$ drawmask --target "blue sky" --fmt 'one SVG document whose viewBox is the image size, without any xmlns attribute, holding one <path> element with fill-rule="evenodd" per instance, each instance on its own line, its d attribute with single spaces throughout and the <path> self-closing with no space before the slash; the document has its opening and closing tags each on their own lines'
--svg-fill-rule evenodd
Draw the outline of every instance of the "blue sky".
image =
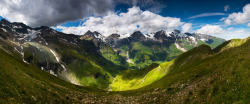
<svg viewBox="0 0 250 104">
<path fill-rule="evenodd" d="M 165 17 L 166 16 L 181 18 L 183 22 L 188 22 L 199 25 L 204 24 L 213 24 L 213 23 L 217 24 L 222 17 L 226 17 L 229 14 L 234 12 L 238 12 L 242 11 L 242 7 L 243 7 L 248 3 L 250 3 L 248 0 L 159 0 L 164 6 L 164 8 L 162 8 L 160 13 L 156 13 L 158 14 Z M 127 9 L 132 7 L 134 5 L 124 4 L 120 4 L 115 7 L 115 11 L 119 13 L 121 12 L 125 12 L 129 11 Z M 225 15 L 211 16 L 204 17 L 198 18 L 189 19 L 189 17 L 190 17 L 201 14 L 203 13 L 225 13 Z M 79 22 L 81 21 L 77 21 L 73 22 L 68 22 L 63 25 L 67 25 L 71 26 L 71 25 L 75 26 L 79 25 Z M 227 5 L 231 6 L 229 7 L 231 8 L 226 11 L 224 11 L 224 7 Z M 143 10 L 147 10 L 147 8 L 140 8 Z"/>
<path fill-rule="evenodd" d="M 33 27 L 36 27 L 44 25 L 49 26 L 59 31 L 81 35 L 88 30 L 97 31 L 106 36 L 112 33 L 116 32 L 120 34 L 129 34 L 137 30 L 141 31 L 144 33 L 150 33 L 159 30 L 164 30 L 169 31 L 176 28 L 181 30 L 185 30 L 185 32 L 194 32 L 203 33 L 228 39 L 237 38 L 246 38 L 250 32 L 250 10 L 249 0 L 125 0 L 97 0 L 93 1 L 89 0 L 77 0 L 78 2 L 63 0 L 67 3 L 61 3 L 57 0 L 52 2 L 49 0 L 40 1 L 24 0 L 16 0 L 12 1 L 4 0 L 0 5 L 0 19 L 3 17 L 12 22 L 22 22 Z M 28 8 L 33 6 L 37 7 L 37 9 Z M 238 34 L 236 35 L 225 35 L 231 33 Z M 52 11 L 52 13 L 48 13 L 47 11 Z M 86 4 L 90 2 L 90 5 Z M 244 7 L 246 11 L 243 11 Z"/>
<path fill-rule="evenodd" d="M 189 17 L 200 14 L 205 13 L 224 13 L 226 14 L 235 11 L 235 12 L 240 11 L 241 11 L 242 8 L 239 10 L 230 10 L 227 12 L 224 11 L 224 6 L 229 5 L 226 3 L 222 3 L 219 5 L 214 5 L 215 1 L 212 0 L 209 0 L 206 2 L 197 3 L 196 4 L 197 0 L 195 0 L 192 2 L 191 2 L 187 0 L 180 0 L 164 1 L 164 0 L 162 1 L 166 7 L 162 8 L 160 13 L 156 13 L 162 16 L 167 16 L 180 18 L 183 20 L 181 21 L 187 22 L 199 24 L 216 23 L 223 17 L 227 17 L 225 15 L 223 16 L 211 16 L 199 18 L 189 19 Z M 130 9 L 132 6 L 133 5 L 124 4 L 120 4 L 115 7 L 115 12 L 121 13 L 123 12 L 127 12 L 129 7 Z M 67 26 L 78 26 L 80 21 L 75 21 L 73 22 L 67 22 L 64 24 L 62 25 Z M 147 8 L 140 8 L 143 10 L 147 10 Z M 238 7 L 243 7 L 245 5 L 242 5 Z M 210 5 L 211 1 L 214 3 Z M 210 4 L 209 5 L 207 4 L 208 2 Z M 181 2 L 183 3 L 180 3 Z"/>
</svg>

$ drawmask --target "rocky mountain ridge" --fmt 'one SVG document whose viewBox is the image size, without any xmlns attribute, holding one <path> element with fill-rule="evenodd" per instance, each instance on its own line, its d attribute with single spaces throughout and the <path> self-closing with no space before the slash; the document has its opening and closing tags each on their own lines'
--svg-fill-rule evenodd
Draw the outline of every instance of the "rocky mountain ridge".
<svg viewBox="0 0 250 104">
<path fill-rule="evenodd" d="M 133 66 L 140 66 L 140 68 L 144 67 L 151 64 L 155 62 L 159 62 L 159 64 L 162 62 L 171 60 L 178 56 L 180 54 L 186 51 L 198 46 L 202 44 L 206 44 L 214 48 L 225 41 L 225 40 L 220 38 L 204 34 L 192 33 L 183 33 L 179 30 L 175 29 L 171 32 L 168 32 L 161 30 L 154 33 L 148 34 L 144 34 L 139 31 L 136 31 L 129 36 L 127 37 L 122 36 L 116 33 L 110 35 L 110 36 L 106 37 L 97 32 L 93 32 L 89 31 L 82 35 L 81 39 L 90 40 L 92 40 L 96 45 L 102 43 L 100 44 L 105 44 L 109 46 L 114 50 L 111 50 L 115 52 L 119 55 L 126 59 L 129 64 L 130 64 L 131 68 L 136 68 Z M 95 34 L 98 33 L 98 37 L 94 35 L 87 35 L 90 34 Z M 92 38 L 87 38 L 87 37 L 91 37 Z"/>
</svg>

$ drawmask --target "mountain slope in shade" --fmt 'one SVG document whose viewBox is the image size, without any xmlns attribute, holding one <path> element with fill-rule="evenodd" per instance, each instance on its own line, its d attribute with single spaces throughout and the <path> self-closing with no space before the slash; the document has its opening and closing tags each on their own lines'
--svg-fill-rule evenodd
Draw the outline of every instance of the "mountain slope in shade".
<svg viewBox="0 0 250 104">
<path fill-rule="evenodd" d="M 106 38 L 99 33 L 95 31 L 94 32 L 88 31 L 85 34 L 79 38 L 83 40 L 88 40 L 94 43 L 96 48 L 98 49 L 102 56 L 108 60 L 112 61 L 114 64 L 125 67 L 128 67 L 128 63 L 127 63 L 125 58 L 121 56 L 116 52 L 115 51 L 114 49 L 107 44 L 106 44 L 104 39 Z"/>
<path fill-rule="evenodd" d="M 93 93 L 97 92 L 95 93 L 102 93 L 102 91 L 94 88 L 83 87 L 77 86 L 62 80 L 41 70 L 35 66 L 28 64 L 24 63 L 20 58 L 17 58 L 7 53 L 1 49 L 0 50 L 0 85 L 1 83 L 0 90 L 0 103 L 72 103 L 77 101 L 73 100 L 75 99 L 79 100 L 77 102 L 81 102 L 80 100 L 83 100 L 91 102 L 92 100 L 85 96 L 93 96 L 98 95 Z"/>
<path fill-rule="evenodd" d="M 38 28 L 32 28 L 25 25 L 21 23 L 11 23 L 3 19 L 0 23 L 0 38 L 1 48 L 5 50 L 11 54 L 17 54 L 16 56 L 20 58 L 28 64 L 34 65 L 38 67 L 42 70 L 46 71 L 67 81 L 71 82 L 75 84 L 87 86 L 91 86 L 106 89 L 111 82 L 114 76 L 119 73 L 119 71 L 124 69 L 124 68 L 114 64 L 110 61 L 106 60 L 101 54 L 95 44 L 95 43 L 85 40 L 81 40 L 80 37 L 72 34 L 65 34 L 54 30 L 48 27 L 43 26 Z"/>
</svg>

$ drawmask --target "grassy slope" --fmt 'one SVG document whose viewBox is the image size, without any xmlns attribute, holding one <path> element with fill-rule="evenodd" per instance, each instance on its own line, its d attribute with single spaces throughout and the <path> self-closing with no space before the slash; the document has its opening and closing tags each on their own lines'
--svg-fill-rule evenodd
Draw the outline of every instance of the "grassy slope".
<svg viewBox="0 0 250 104">
<path fill-rule="evenodd" d="M 113 78 L 113 77 L 110 73 L 112 73 L 112 70 L 110 71 L 105 70 L 105 69 L 92 60 L 88 59 L 73 49 L 67 48 L 63 48 L 65 49 L 62 49 L 60 53 L 61 53 L 67 57 L 74 57 L 77 59 L 73 59 L 73 61 L 69 64 L 67 66 L 68 71 L 69 69 L 69 73 L 75 74 L 76 77 L 78 81 L 81 84 L 85 86 L 90 86 L 100 88 L 107 88 L 108 84 L 110 84 Z M 95 75 L 97 75 L 100 74 L 100 77 L 95 77 Z"/>
<path fill-rule="evenodd" d="M 225 40 L 219 39 L 221 38 L 214 37 L 212 38 L 213 42 L 209 44 L 208 44 L 211 48 L 215 48 L 219 45 L 223 43 Z"/>
<path fill-rule="evenodd" d="M 81 46 L 83 46 L 84 47 L 79 47 L 59 41 L 54 37 L 48 37 L 54 42 L 47 46 L 32 42 L 27 42 L 21 46 L 23 46 L 24 57 L 26 61 L 29 60 L 29 63 L 38 67 L 42 65 L 46 65 L 48 61 L 49 63 L 51 68 L 56 70 L 60 69 L 65 70 L 61 68 L 61 64 L 65 65 L 67 72 L 59 71 L 59 77 L 67 81 L 74 82 L 86 86 L 90 86 L 99 88 L 106 89 L 111 82 L 112 82 L 113 78 L 121 69 L 121 67 L 117 65 L 112 64 L 112 62 L 105 59 L 105 58 L 101 57 L 101 55 L 95 51 L 93 52 L 94 49 L 90 49 L 88 48 L 93 48 L 92 43 L 83 41 Z M 13 51 L 13 47 L 15 47 L 20 51 L 21 51 L 21 47 L 17 43 L 13 43 L 8 40 L 2 41 L 0 40 L 1 45 L 2 49 L 9 51 L 10 54 L 18 53 Z M 58 55 L 60 62 L 57 62 L 55 56 L 51 53 L 50 49 L 52 50 Z M 19 58 L 21 59 L 21 54 L 15 56 L 20 56 Z"/>
<path fill-rule="evenodd" d="M 250 39 L 250 38 L 245 38 L 247 39 L 234 39 L 227 41 L 215 48 L 216 53 L 217 52 L 222 51 L 226 49 L 236 47 L 241 45 L 246 42 L 246 41 Z"/>
<path fill-rule="evenodd" d="M 144 44 L 137 42 L 133 42 L 129 53 L 129 57 L 132 59 L 135 64 L 134 65 L 138 68 L 134 68 L 136 69 L 145 67 L 153 63 L 162 63 L 166 61 L 170 61 L 175 58 L 183 52 L 178 49 L 177 49 L 175 45 L 172 44 L 170 47 L 166 47 L 155 45 L 152 43 L 144 43 Z M 128 50 L 127 48 L 126 50 Z"/>
<path fill-rule="evenodd" d="M 153 63 L 160 63 L 158 64 L 168 61 L 170 61 L 178 56 L 184 52 L 180 50 L 173 44 L 172 44 L 169 46 L 162 46 L 154 44 L 155 43 L 147 42 L 143 43 L 139 42 L 133 42 L 132 41 L 131 46 L 122 46 L 116 49 L 122 52 L 118 54 L 126 58 L 126 54 L 128 50 L 129 52 L 129 57 L 134 63 L 135 64 L 130 64 L 130 68 L 132 69 L 136 69 L 145 67 Z M 224 42 L 224 40 L 217 38 L 212 38 L 211 40 L 214 42 L 208 43 L 204 42 L 200 40 L 197 41 L 197 43 L 191 43 L 185 39 L 179 39 L 179 45 L 187 50 L 189 50 L 202 44 L 206 44 L 212 47 L 213 48 L 217 47 L 220 44 Z"/>
<path fill-rule="evenodd" d="M 137 89 L 143 87 L 152 83 L 160 79 L 165 76 L 168 72 L 171 65 L 172 65 L 173 61 L 169 61 L 171 62 L 167 62 L 160 64 L 157 68 L 156 66 L 158 65 L 154 64 L 153 64 L 148 67 L 142 69 L 134 70 L 127 70 L 122 72 L 118 75 L 115 78 L 113 82 L 110 86 L 110 88 L 114 91 L 121 91 Z"/>
<path fill-rule="evenodd" d="M 63 79 L 68 80 L 74 79 L 77 83 L 86 86 L 90 86 L 100 88 L 107 88 L 107 87 L 111 82 L 113 78 L 114 77 L 110 74 L 112 70 L 112 68 L 110 72 L 108 72 L 98 65 L 92 60 L 76 51 L 75 48 L 64 46 L 56 45 L 58 46 L 53 46 L 57 49 L 56 53 L 59 53 L 61 59 L 62 58 L 67 58 L 67 61 L 72 61 L 68 63 L 64 63 L 67 65 L 65 65 L 67 69 L 67 73 L 62 72 L 58 72 L 60 73 L 59 76 L 60 77 Z M 57 64 L 57 62 L 54 57 L 54 56 L 50 51 L 50 49 L 55 50 L 52 48 L 48 47 L 37 44 L 25 43 L 27 44 L 25 45 L 30 44 L 30 45 L 26 47 L 27 49 L 25 53 L 25 57 L 33 57 L 32 61 L 37 61 L 35 60 L 42 61 L 42 63 L 46 63 L 46 61 L 47 59 L 52 58 L 50 62 Z M 94 76 L 98 74 L 102 75 L 101 76 L 97 78 Z M 32 52 L 35 53 L 34 55 L 30 54 L 28 54 L 28 52 Z M 36 47 L 39 47 L 42 52 L 37 49 Z M 33 64 L 38 64 L 35 62 L 33 62 Z M 87 52 L 83 51 L 81 51 L 85 53 Z M 63 59 L 61 60 L 66 60 L 64 59 Z M 42 56 L 44 57 L 39 57 Z"/>
<path fill-rule="evenodd" d="M 203 103 L 207 102 L 214 103 L 246 103 L 250 101 L 249 97 L 250 87 L 249 88 L 250 83 L 249 79 L 250 71 L 249 72 L 250 66 L 250 40 L 246 41 L 237 47 L 227 48 L 228 44 L 222 52 L 216 53 L 207 46 L 203 45 L 197 48 L 195 48 L 183 54 L 176 59 L 172 68 L 168 74 L 158 81 L 138 90 L 143 92 L 152 89 L 159 88 L 160 90 L 155 92 L 161 93 L 157 96 L 162 100 L 165 100 L 158 96 L 165 93 L 166 95 L 165 97 L 173 98 L 165 102 L 180 103 Z M 236 40 L 239 41 L 244 41 L 242 40 Z"/>
<path fill-rule="evenodd" d="M 126 77 L 130 77 L 132 75 L 129 73 L 135 73 L 136 71 L 137 70 L 127 70 L 121 73 L 116 76 L 114 81 L 113 82 L 110 86 L 110 88 L 114 91 L 122 91 L 136 89 L 143 87 L 152 83 L 158 80 L 163 77 L 167 73 L 160 73 L 163 71 L 158 71 L 162 68 L 160 67 L 157 68 L 155 68 L 153 72 L 146 74 L 148 75 L 140 74 L 144 76 L 142 77 L 137 78 L 135 77 L 134 79 L 130 78 L 126 78 Z M 145 56 L 149 55 L 151 57 L 156 57 L 154 56 L 153 56 L 153 52 L 151 48 L 147 47 L 140 43 L 134 43 L 132 47 L 133 50 L 137 50 L 140 52 L 135 52 L 133 58 L 134 56 L 134 62 L 144 62 L 144 65 L 148 65 L 149 64 L 145 62 Z M 160 53 L 162 53 L 162 51 L 166 51 L 166 53 L 169 52 L 169 53 L 165 59 L 169 60 L 174 58 L 183 52 L 178 49 L 177 49 L 175 45 L 173 43 L 170 48 L 171 49 L 161 49 L 161 51 L 156 51 L 155 54 Z M 188 50 L 194 48 L 194 45 L 188 43 L 185 39 L 178 40 L 184 42 L 181 44 L 180 45 Z M 199 40 L 197 44 L 197 46 L 199 46 L 206 43 L 200 40 Z M 175 62 L 173 61 L 171 61 L 169 65 L 167 62 L 160 65 L 161 66 L 166 66 L 171 65 L 172 62 Z M 165 69 L 163 68 L 164 71 L 166 71 L 169 69 Z M 137 65 L 141 65 L 141 63 L 137 63 Z M 151 59 L 149 63 L 152 63 Z M 161 61 L 157 61 L 161 63 L 163 62 Z M 152 76 L 157 76 L 157 79 L 156 77 L 152 77 Z M 153 78 L 148 78 L 149 76 L 151 77 Z M 145 70 L 146 69 L 141 69 L 141 70 Z M 153 69 L 154 68 L 150 69 L 153 70 Z M 140 69 L 139 71 L 137 72 L 140 72 Z M 218 42 L 217 40 L 216 42 Z M 142 65 L 141 67 L 143 67 Z"/>
<path fill-rule="evenodd" d="M 118 53 L 113 50 L 110 46 L 103 43 L 100 43 L 99 49 L 100 47 L 100 52 L 101 52 L 103 57 L 117 65 L 123 66 L 124 67 L 128 67 L 128 63 L 126 62 L 125 57 L 123 57 L 119 55 L 118 54 Z"/>
<path fill-rule="evenodd" d="M 79 99 L 87 93 L 91 92 L 96 91 L 101 93 L 102 91 L 97 89 L 77 86 L 62 80 L 41 70 L 34 66 L 27 64 L 26 64 L 21 60 L 10 55 L 0 49 L 0 99 L 0 103 L 19 103 L 23 102 L 28 103 L 61 103 L 74 102 L 74 100 L 70 100 L 75 94 L 74 99 L 79 97 Z"/>
</svg>

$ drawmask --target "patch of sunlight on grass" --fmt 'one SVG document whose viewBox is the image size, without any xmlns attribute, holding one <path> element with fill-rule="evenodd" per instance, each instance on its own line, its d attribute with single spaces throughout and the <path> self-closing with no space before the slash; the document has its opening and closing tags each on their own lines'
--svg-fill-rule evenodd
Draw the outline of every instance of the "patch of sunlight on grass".
<svg viewBox="0 0 250 104">
<path fill-rule="evenodd" d="M 150 71 L 143 77 L 136 78 L 130 79 L 122 78 L 124 77 L 122 73 L 121 72 L 121 76 L 120 74 L 115 78 L 113 82 L 110 86 L 110 88 L 114 91 L 121 91 L 137 89 L 143 87 L 152 83 L 160 79 L 165 76 L 168 72 L 171 65 L 173 64 L 174 60 L 171 60 L 173 61 L 163 63 L 161 64 L 156 68 Z"/>
</svg>

